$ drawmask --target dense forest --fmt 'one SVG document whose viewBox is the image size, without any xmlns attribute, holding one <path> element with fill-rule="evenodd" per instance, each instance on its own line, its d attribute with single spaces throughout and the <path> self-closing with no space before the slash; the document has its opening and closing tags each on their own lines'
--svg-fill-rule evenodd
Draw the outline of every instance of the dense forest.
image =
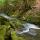
<svg viewBox="0 0 40 40">
<path fill-rule="evenodd" d="M 35 36 L 30 35 L 26 33 L 27 34 L 20 34 L 22 35 L 17 34 L 17 31 L 21 29 L 22 27 L 23 29 L 23 24 L 28 23 L 30 23 L 40 27 L 40 0 L 0 0 L 0 40 L 40 40 L 40 30 L 35 30 L 37 31 L 37 35 Z"/>
</svg>

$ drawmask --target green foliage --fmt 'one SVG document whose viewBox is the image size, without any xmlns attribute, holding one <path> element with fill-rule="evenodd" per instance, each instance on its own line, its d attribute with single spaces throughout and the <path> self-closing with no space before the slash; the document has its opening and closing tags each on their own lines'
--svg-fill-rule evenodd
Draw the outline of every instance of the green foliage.
<svg viewBox="0 0 40 40">
<path fill-rule="evenodd" d="M 36 0 L 0 0 L 0 8 L 5 8 L 6 9 L 6 11 L 3 9 L 3 10 L 0 10 L 2 12 L 2 11 L 5 11 L 5 13 L 4 14 L 7 14 L 8 16 L 11 16 L 13 18 L 12 20 L 7 20 L 6 18 L 3 17 L 0 17 L 0 40 L 32 40 L 32 39 L 35 40 L 32 37 L 28 35 L 28 36 L 25 36 L 25 35 L 20 35 L 19 36 L 16 33 L 17 30 L 19 30 L 22 26 L 23 23 L 25 23 L 25 22 L 31 22 L 31 23 L 40 24 L 40 10 L 39 11 L 35 10 L 36 8 L 33 8 L 33 6 L 36 4 Z M 6 8 L 3 6 L 6 5 Z M 39 35 L 37 38 L 40 37 Z M 10 38 L 12 38 L 10 39 Z M 40 40 L 40 38 L 39 39 Z M 40 34 L 39 34 L 40 35 Z M 35 38 L 36 38 L 36 37 Z M 35 39 L 36 40 L 36 39 Z"/>
<path fill-rule="evenodd" d="M 0 8 L 5 6 L 6 0 L 0 0 Z"/>
</svg>

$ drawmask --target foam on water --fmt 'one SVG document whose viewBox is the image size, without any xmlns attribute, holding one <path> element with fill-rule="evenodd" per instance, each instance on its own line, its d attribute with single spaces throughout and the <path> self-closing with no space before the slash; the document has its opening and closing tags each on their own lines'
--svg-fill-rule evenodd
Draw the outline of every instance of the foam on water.
<svg viewBox="0 0 40 40">
<path fill-rule="evenodd" d="M 26 33 L 32 35 L 32 36 L 36 36 L 37 34 L 35 30 L 36 28 L 37 30 L 40 29 L 39 27 L 33 24 L 28 23 L 24 23 L 26 24 L 23 24 L 25 30 L 16 32 L 19 34 L 23 34 Z"/>
</svg>

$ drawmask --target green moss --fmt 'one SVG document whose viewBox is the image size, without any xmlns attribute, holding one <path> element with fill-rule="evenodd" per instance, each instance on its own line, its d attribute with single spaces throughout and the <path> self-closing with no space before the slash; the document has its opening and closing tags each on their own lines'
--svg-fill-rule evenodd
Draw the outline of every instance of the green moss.
<svg viewBox="0 0 40 40">
<path fill-rule="evenodd" d="M 1 26 L 0 27 L 1 27 L 0 30 L 0 40 L 5 40 L 5 39 L 6 27 L 5 25 Z"/>
<path fill-rule="evenodd" d="M 12 33 L 11 31 L 11 34 L 12 40 L 26 40 L 24 38 L 20 37 L 19 38 L 14 30 Z"/>
</svg>

